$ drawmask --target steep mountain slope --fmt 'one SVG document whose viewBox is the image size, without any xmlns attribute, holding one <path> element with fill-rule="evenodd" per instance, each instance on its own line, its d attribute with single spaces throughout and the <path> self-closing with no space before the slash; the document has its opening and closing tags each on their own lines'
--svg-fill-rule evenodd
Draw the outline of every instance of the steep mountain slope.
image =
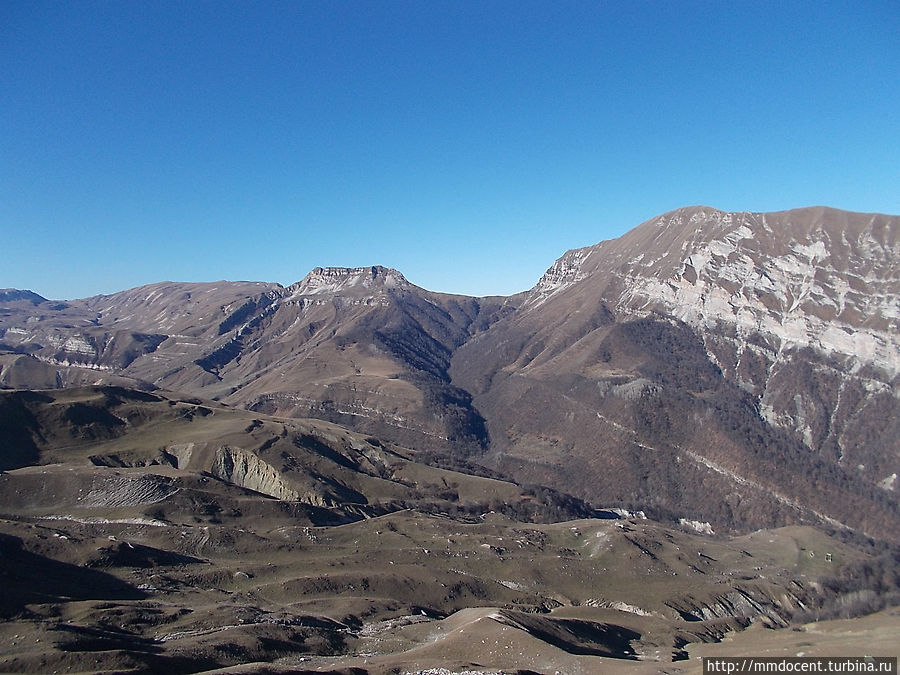
<svg viewBox="0 0 900 675">
<path fill-rule="evenodd" d="M 700 207 L 677 210 L 647 222 L 620 238 L 565 254 L 527 295 L 518 311 L 467 342 L 453 357 L 453 382 L 475 394 L 475 404 L 488 421 L 493 465 L 520 477 L 562 486 L 584 497 L 623 502 L 697 520 L 757 527 L 792 521 L 839 521 L 877 535 L 900 535 L 893 482 L 900 466 L 900 404 L 896 395 L 900 356 L 897 333 L 900 291 L 899 218 L 816 209 L 770 214 L 731 214 Z"/>
</svg>

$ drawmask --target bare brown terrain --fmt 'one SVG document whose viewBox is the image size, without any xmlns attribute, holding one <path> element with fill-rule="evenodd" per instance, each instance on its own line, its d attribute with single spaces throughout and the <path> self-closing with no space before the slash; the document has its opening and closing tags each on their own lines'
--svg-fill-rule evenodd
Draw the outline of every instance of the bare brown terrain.
<svg viewBox="0 0 900 675">
<path fill-rule="evenodd" d="M 889 547 L 805 526 L 720 538 L 592 508 L 566 495 L 423 464 L 413 451 L 319 421 L 271 417 L 202 400 L 109 387 L 0 393 L 0 430 L 4 439 L 4 471 L 0 476 L 1 672 L 290 672 L 409 673 L 480 672 L 595 673 L 609 670 L 690 672 L 694 647 L 742 637 L 794 635 L 792 624 L 875 608 L 896 589 L 896 560 Z M 891 627 L 894 613 L 867 625 Z"/>
</svg>

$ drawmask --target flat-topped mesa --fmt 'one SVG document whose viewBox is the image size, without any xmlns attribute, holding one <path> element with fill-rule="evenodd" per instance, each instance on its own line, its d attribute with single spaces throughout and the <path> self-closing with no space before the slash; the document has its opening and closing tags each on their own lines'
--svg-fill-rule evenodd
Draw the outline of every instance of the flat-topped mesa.
<svg viewBox="0 0 900 675">
<path fill-rule="evenodd" d="M 329 293 L 345 293 L 349 291 L 361 292 L 370 295 L 390 289 L 411 287 L 410 282 L 397 270 L 380 266 L 351 268 L 341 267 L 316 267 L 302 280 L 290 286 L 288 290 L 295 296 Z"/>
</svg>

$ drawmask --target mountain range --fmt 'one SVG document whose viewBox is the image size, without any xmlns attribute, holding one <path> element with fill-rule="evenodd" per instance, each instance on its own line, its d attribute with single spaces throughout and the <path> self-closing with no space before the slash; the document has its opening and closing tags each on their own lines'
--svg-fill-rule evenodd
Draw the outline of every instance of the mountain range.
<svg viewBox="0 0 900 675">
<path fill-rule="evenodd" d="M 317 418 L 413 450 L 422 462 L 443 465 L 459 461 L 525 483 L 549 486 L 597 506 L 618 507 L 724 534 L 791 524 L 818 524 L 900 542 L 900 508 L 895 487 L 900 463 L 900 404 L 898 400 L 900 293 L 900 218 L 817 207 L 776 213 L 730 213 L 694 206 L 655 217 L 617 239 L 565 253 L 529 291 L 508 297 L 477 298 L 426 291 L 388 267 L 318 268 L 292 286 L 258 282 L 162 283 L 80 300 L 51 301 L 29 291 L 0 290 L 0 386 L 19 390 L 107 385 L 196 396 L 267 416 Z"/>
</svg>

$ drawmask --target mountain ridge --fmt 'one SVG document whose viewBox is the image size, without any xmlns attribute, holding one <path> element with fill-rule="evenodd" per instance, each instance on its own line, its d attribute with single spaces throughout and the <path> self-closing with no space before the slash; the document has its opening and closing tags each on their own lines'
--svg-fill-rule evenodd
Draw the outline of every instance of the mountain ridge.
<svg viewBox="0 0 900 675">
<path fill-rule="evenodd" d="M 269 414 L 318 417 L 430 452 L 467 456 L 522 480 L 553 485 L 589 500 L 605 500 L 732 528 L 834 520 L 856 527 L 876 513 L 897 531 L 894 485 L 898 471 L 896 375 L 900 370 L 897 217 L 816 207 L 769 213 L 729 212 L 701 206 L 677 209 L 644 222 L 621 237 L 564 253 L 529 290 L 516 295 L 478 298 L 426 291 L 388 267 L 317 268 L 289 287 L 261 282 L 197 284 L 163 283 L 68 303 L 8 304 L 0 315 L 0 386 L 61 386 L 104 382 L 188 392 Z M 805 472 L 824 482 L 827 497 L 804 494 L 797 507 L 790 482 Z M 776 455 L 788 458 L 791 469 L 780 478 L 765 474 Z M 857 516 L 848 504 L 863 499 Z"/>
</svg>

